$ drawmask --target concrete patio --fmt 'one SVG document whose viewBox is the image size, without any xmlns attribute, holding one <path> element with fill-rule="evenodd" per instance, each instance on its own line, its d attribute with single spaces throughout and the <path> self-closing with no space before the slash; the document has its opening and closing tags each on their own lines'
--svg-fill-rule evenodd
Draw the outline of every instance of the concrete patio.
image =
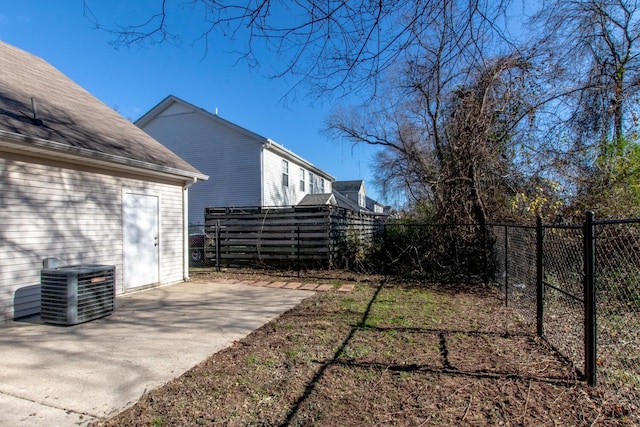
<svg viewBox="0 0 640 427">
<path fill-rule="evenodd" d="M 209 282 L 194 281 L 151 289 L 118 297 L 116 311 L 108 317 L 73 326 L 59 326 L 43 324 L 38 317 L 0 324 L 0 417 L 0 425 L 41 426 L 85 425 L 114 415 L 137 401 L 145 391 L 155 388 L 178 376 L 216 352 L 230 345 L 297 304 L 313 293 L 308 290 L 290 289 L 295 286 L 252 286 L 247 283 Z"/>
</svg>

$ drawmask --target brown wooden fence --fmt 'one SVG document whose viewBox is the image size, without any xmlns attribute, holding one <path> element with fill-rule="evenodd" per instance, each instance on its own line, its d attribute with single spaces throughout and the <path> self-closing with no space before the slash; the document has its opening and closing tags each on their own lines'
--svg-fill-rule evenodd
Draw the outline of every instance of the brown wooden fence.
<svg viewBox="0 0 640 427">
<path fill-rule="evenodd" d="M 331 267 L 337 265 L 347 245 L 357 243 L 361 245 L 369 244 L 382 223 L 381 217 L 330 206 L 306 207 L 268 208 L 206 208 L 205 213 L 205 255 L 208 262 L 220 266 L 249 265 L 295 265 Z"/>
</svg>

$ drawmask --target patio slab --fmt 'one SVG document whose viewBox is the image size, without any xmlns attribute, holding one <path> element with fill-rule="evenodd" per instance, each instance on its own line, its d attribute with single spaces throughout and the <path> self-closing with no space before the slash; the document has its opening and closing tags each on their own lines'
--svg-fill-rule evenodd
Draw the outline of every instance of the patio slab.
<svg viewBox="0 0 640 427">
<path fill-rule="evenodd" d="M 312 295 L 309 291 L 257 287 L 239 284 L 194 281 L 160 287 L 118 297 L 116 310 L 111 316 L 74 326 L 60 326 L 43 324 L 38 317 L 0 323 L 0 405 L 0 425 L 41 426 L 83 425 L 110 417 L 136 402 L 145 391 L 155 388 L 182 374 L 211 355 L 223 349 Z"/>
</svg>

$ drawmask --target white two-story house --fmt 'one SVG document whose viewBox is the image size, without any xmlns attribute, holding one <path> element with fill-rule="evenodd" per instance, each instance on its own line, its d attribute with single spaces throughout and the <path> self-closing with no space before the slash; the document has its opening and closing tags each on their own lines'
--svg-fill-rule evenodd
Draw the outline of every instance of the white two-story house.
<svg viewBox="0 0 640 427">
<path fill-rule="evenodd" d="M 308 194 L 331 193 L 334 177 L 269 138 L 264 137 L 172 95 L 171 94 L 134 123 L 147 133 L 201 171 L 209 175 L 209 180 L 194 187 L 189 194 L 189 224 L 200 224 L 204 223 L 204 209 L 208 207 L 279 207 L 296 205 Z"/>
</svg>

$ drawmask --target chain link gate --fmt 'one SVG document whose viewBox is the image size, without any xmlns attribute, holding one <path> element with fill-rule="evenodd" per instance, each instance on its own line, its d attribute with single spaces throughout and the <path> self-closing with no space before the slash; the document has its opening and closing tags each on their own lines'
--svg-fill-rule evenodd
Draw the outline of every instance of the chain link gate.
<svg viewBox="0 0 640 427">
<path fill-rule="evenodd" d="M 576 368 L 577 373 L 591 385 L 595 385 L 607 411 L 640 423 L 640 219 L 596 221 L 591 213 L 587 213 L 583 225 L 543 225 L 539 219 L 536 227 L 513 225 L 493 225 L 496 272 L 495 278 L 507 305 L 511 306 L 530 324 L 536 323 L 537 334 L 545 339 Z"/>
</svg>

